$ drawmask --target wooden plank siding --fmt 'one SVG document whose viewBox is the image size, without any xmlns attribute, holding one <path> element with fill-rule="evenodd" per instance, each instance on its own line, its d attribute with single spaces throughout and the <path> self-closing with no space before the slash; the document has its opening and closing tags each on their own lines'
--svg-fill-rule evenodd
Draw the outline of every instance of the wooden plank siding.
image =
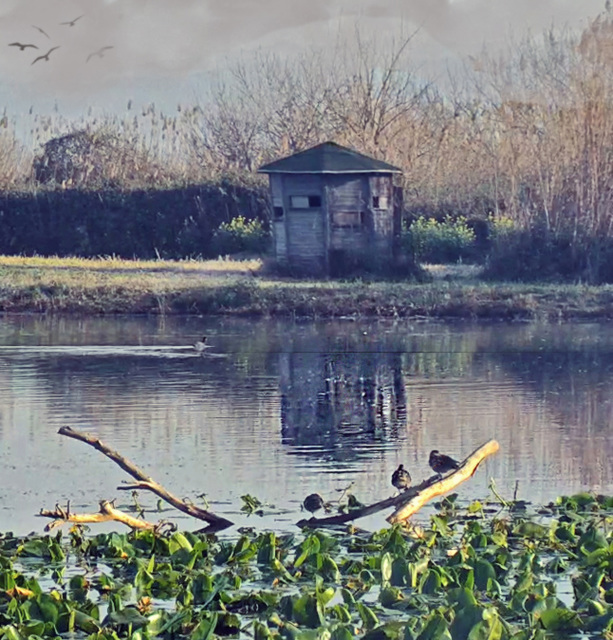
<svg viewBox="0 0 613 640">
<path fill-rule="evenodd" d="M 327 198 L 329 227 L 328 248 L 334 251 L 338 250 L 351 253 L 365 251 L 369 234 L 368 197 L 368 178 L 360 175 L 335 175 L 327 177 Z"/>
<path fill-rule="evenodd" d="M 285 223 L 288 262 L 293 268 L 312 273 L 325 273 L 327 269 L 327 257 L 326 228 L 324 220 L 325 209 L 323 184 L 322 175 L 287 174 L 282 176 L 283 186 L 283 200 L 285 212 Z M 291 205 L 291 196 L 317 196 L 321 198 L 322 206 L 318 207 L 294 209 Z"/>
<path fill-rule="evenodd" d="M 395 227 L 394 213 L 393 180 L 391 175 L 371 175 L 369 179 L 370 196 L 369 201 L 372 214 L 372 242 L 373 252 L 377 257 L 378 261 L 383 263 L 391 260 L 393 251 Z"/>
<path fill-rule="evenodd" d="M 286 223 L 285 209 L 283 201 L 283 186 L 281 176 L 277 175 L 270 175 L 270 188 L 271 200 L 273 208 L 273 220 L 274 248 L 276 260 L 282 265 L 287 265 L 288 261 Z M 277 215 L 280 209 L 281 216 Z"/>
<path fill-rule="evenodd" d="M 392 174 L 280 174 L 270 174 L 270 190 L 273 209 L 273 224 L 276 258 L 279 263 L 305 273 L 320 274 L 341 271 L 345 265 L 349 268 L 362 263 L 373 268 L 379 268 L 392 261 L 396 252 L 399 218 L 396 208 Z"/>
</svg>

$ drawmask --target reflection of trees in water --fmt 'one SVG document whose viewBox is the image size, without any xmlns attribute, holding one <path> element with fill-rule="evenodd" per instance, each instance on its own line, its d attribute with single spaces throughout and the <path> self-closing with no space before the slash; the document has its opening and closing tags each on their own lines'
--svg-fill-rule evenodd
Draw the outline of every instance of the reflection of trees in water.
<svg viewBox="0 0 613 640">
<path fill-rule="evenodd" d="M 356 447 L 396 438 L 406 426 L 407 400 L 401 365 L 401 355 L 397 353 L 356 352 L 350 353 L 290 352 L 280 354 L 281 426 L 283 444 L 301 447 L 314 447 L 319 451 L 323 450 L 338 459 L 354 458 Z"/>
</svg>

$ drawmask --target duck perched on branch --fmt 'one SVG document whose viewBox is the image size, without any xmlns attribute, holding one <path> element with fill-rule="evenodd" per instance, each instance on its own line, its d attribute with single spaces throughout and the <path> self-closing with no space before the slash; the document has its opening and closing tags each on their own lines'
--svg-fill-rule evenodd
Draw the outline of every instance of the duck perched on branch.
<svg viewBox="0 0 613 640">
<path fill-rule="evenodd" d="M 439 453 L 439 450 L 432 450 L 429 456 L 429 465 L 434 471 L 440 475 L 459 468 L 459 463 L 454 459 L 447 455 Z"/>
<path fill-rule="evenodd" d="M 393 473 L 391 478 L 391 482 L 394 487 L 400 491 L 403 491 L 409 488 L 412 480 L 409 472 L 404 467 L 401 463 Z"/>
</svg>

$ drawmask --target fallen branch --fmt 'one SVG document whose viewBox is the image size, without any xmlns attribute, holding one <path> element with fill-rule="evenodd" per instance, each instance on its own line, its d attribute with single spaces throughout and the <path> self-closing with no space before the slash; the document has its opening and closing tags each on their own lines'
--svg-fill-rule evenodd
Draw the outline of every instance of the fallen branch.
<svg viewBox="0 0 613 640">
<path fill-rule="evenodd" d="M 100 512 L 88 514 L 71 513 L 69 504 L 65 510 L 58 504 L 53 511 L 41 509 L 39 516 L 53 519 L 53 522 L 46 525 L 45 531 L 49 531 L 68 522 L 79 524 L 83 524 L 98 523 L 110 521 L 116 521 L 124 524 L 134 529 L 145 529 L 150 530 L 155 529 L 159 526 L 127 514 L 116 508 L 109 500 L 104 500 L 100 502 Z"/>
<path fill-rule="evenodd" d="M 85 443 L 93 447 L 112 460 L 126 472 L 138 481 L 136 484 L 125 484 L 118 487 L 119 491 L 137 488 L 146 489 L 151 491 L 180 511 L 210 524 L 206 531 L 217 531 L 232 526 L 233 522 L 198 507 L 192 503 L 184 501 L 167 491 L 164 487 L 148 476 L 134 464 L 109 447 L 96 437 L 75 430 L 67 426 L 59 428 L 58 433 Z"/>
<path fill-rule="evenodd" d="M 495 440 L 491 440 L 480 447 L 467 458 L 454 473 L 441 480 L 435 475 L 408 489 L 397 496 L 391 497 L 370 505 L 341 514 L 320 518 L 303 519 L 296 523 L 298 527 L 312 527 L 340 525 L 361 518 L 368 516 L 390 507 L 397 507 L 396 511 L 388 518 L 388 522 L 398 522 L 409 517 L 428 501 L 436 496 L 449 491 L 472 475 L 481 461 L 486 457 L 498 451 L 499 445 Z M 398 518 L 398 514 L 403 514 L 409 505 L 413 505 L 412 510 L 408 515 Z"/>
<path fill-rule="evenodd" d="M 298 527 L 311 526 L 328 526 L 339 525 L 364 517 L 368 516 L 387 508 L 402 505 L 428 487 L 436 480 L 437 476 L 423 481 L 419 484 L 406 490 L 399 495 L 390 497 L 373 504 L 351 510 L 346 513 L 339 514 L 322 518 L 311 517 L 310 519 L 303 519 L 296 523 Z"/>
<path fill-rule="evenodd" d="M 386 519 L 391 524 L 404 521 L 414 514 L 430 500 L 440 495 L 447 493 L 472 476 L 481 462 L 487 457 L 499 451 L 499 443 L 495 440 L 490 440 L 481 446 L 468 456 L 453 473 L 436 482 L 432 483 L 420 491 L 405 504 L 401 506 Z"/>
</svg>

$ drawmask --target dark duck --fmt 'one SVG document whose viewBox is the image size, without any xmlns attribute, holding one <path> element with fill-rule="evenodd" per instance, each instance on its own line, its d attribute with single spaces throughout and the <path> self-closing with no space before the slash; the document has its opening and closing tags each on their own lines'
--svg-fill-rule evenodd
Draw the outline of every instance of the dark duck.
<svg viewBox="0 0 613 640">
<path fill-rule="evenodd" d="M 448 455 L 442 454 L 436 450 L 432 450 L 429 456 L 429 465 L 436 473 L 440 475 L 459 468 L 459 463 Z"/>
<path fill-rule="evenodd" d="M 303 506 L 305 510 L 310 512 L 313 516 L 316 511 L 324 508 L 324 501 L 321 495 L 317 493 L 314 493 L 309 495 L 304 499 Z"/>
<path fill-rule="evenodd" d="M 411 483 L 411 477 L 409 472 L 404 467 L 401 463 L 392 475 L 391 482 L 394 487 L 400 491 L 404 491 L 410 487 Z"/>
</svg>

